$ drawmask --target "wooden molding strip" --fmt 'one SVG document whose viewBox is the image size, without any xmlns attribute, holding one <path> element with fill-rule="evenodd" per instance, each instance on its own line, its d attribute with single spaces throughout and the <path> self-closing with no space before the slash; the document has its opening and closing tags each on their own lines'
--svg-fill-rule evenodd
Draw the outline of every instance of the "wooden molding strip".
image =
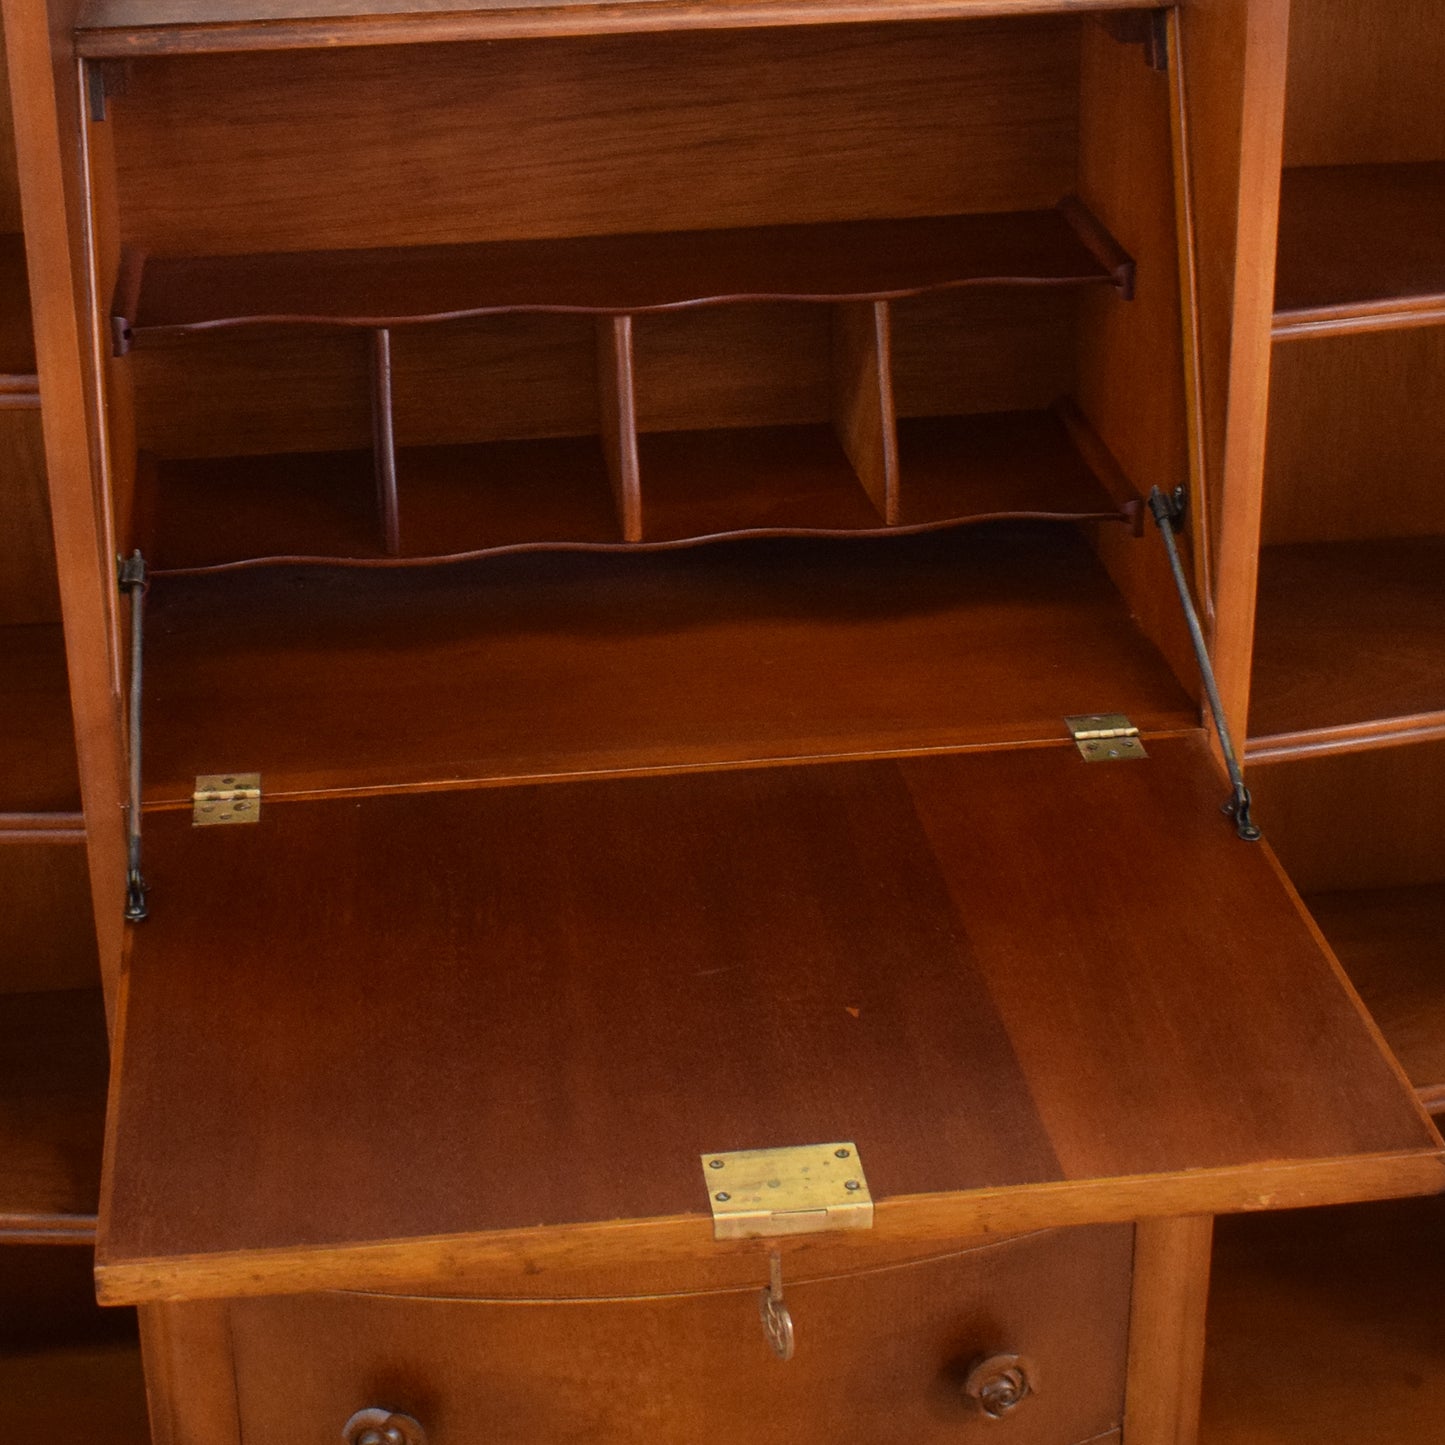
<svg viewBox="0 0 1445 1445">
<path fill-rule="evenodd" d="M 310 6 L 286 0 L 256 0 L 244 15 L 223 0 L 200 3 L 179 0 L 94 0 L 82 12 L 76 34 L 77 53 L 86 60 L 156 55 L 285 50 L 678 30 L 728 29 L 909 20 L 1027 16 L 1139 9 L 1135 0 L 885 0 L 608 0 L 604 3 L 550 4 L 536 0 L 496 0 L 470 9 L 447 0 L 388 0 L 370 5 L 354 0 L 314 0 Z"/>
<path fill-rule="evenodd" d="M 1366 751 L 1445 739 L 1445 711 L 1311 729 L 1252 738 L 1246 743 L 1245 757 L 1247 763 L 1266 764 L 1305 758 Z"/>
<path fill-rule="evenodd" d="M 332 1289 L 412 1289 L 425 1294 L 466 1274 L 477 1287 L 491 1277 L 503 1289 L 506 1281 L 594 1266 L 626 1256 L 651 1294 L 660 1287 L 652 1272 L 666 1273 L 719 1249 L 749 1249 L 753 1241 L 716 1242 L 710 1217 L 698 1214 L 651 1220 L 623 1220 L 466 1236 L 250 1250 L 227 1254 L 117 1260 L 109 1256 L 103 1231 L 97 1245 L 97 1293 L 103 1305 L 300 1293 Z M 904 1237 L 916 1241 L 1204 1213 L 1211 1214 L 1353 1202 L 1383 1195 L 1437 1194 L 1445 1185 L 1445 1162 L 1435 1153 L 1412 1153 L 1213 1169 L 1139 1179 L 1073 1181 L 945 1195 L 889 1198 L 877 1202 L 873 1230 L 857 1232 L 868 1248 Z"/>
</svg>

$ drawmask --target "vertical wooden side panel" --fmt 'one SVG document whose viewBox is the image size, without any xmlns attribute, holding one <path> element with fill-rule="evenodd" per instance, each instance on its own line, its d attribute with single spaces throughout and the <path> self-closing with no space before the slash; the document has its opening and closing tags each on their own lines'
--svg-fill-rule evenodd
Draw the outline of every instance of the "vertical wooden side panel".
<svg viewBox="0 0 1445 1445">
<path fill-rule="evenodd" d="M 0 407 L 0 534 L 4 539 L 6 562 L 0 574 L 0 624 L 54 623 L 60 619 L 41 420 L 38 409 L 32 406 Z"/>
<path fill-rule="evenodd" d="M 1196 1445 L 1204 1359 L 1205 1329 L 1213 1223 L 1211 1216 L 1143 1221 L 1136 1226 L 1134 1276 L 1130 1326 L 1124 1432 L 1126 1445 Z"/>
<path fill-rule="evenodd" d="M 898 454 L 891 371 L 891 303 L 879 301 L 840 304 L 833 309 L 832 352 L 832 406 L 834 427 L 860 481 L 886 525 L 896 525 L 900 519 Z"/>
<path fill-rule="evenodd" d="M 1138 264 L 1133 300 L 1125 300 L 1111 288 L 1091 288 L 1079 297 L 1076 397 L 1080 410 L 1133 484 L 1146 493 L 1153 484 L 1169 489 L 1187 476 L 1185 382 L 1176 255 L 1179 240 L 1173 214 L 1175 159 L 1171 143 L 1169 78 L 1149 66 L 1140 47 L 1117 43 L 1098 25 L 1086 25 L 1082 43 L 1079 195 Z M 1137 540 L 1116 525 L 1095 528 L 1098 553 L 1148 636 L 1161 649 L 1184 687 L 1198 697 L 1198 670 L 1163 548 L 1150 521 L 1146 537 Z"/>
<path fill-rule="evenodd" d="M 239 1445 L 241 1437 L 232 1353 L 230 1306 L 225 1301 L 145 1306 L 138 1312 L 154 1445 Z"/>
<path fill-rule="evenodd" d="M 97 338 L 89 255 L 80 73 L 73 51 L 75 0 L 53 0 L 49 7 L 27 0 L 4 0 L 3 4 L 38 364 L 44 400 L 43 423 L 79 765 L 86 818 L 103 983 L 110 999 L 118 976 L 123 935 L 122 908 L 125 860 L 118 654 L 114 646 L 116 588 L 98 426 Z"/>
<path fill-rule="evenodd" d="M 1215 562 L 1216 608 L 1212 649 L 1229 724 L 1237 737 L 1244 736 L 1248 702 L 1261 508 L 1289 16 L 1289 0 L 1192 0 L 1182 8 L 1177 61 L 1188 107 L 1185 157 L 1192 183 L 1199 372 L 1197 377 L 1202 463 L 1215 509 L 1209 522 Z"/>
<path fill-rule="evenodd" d="M 632 316 L 600 317 L 597 323 L 597 369 L 600 427 L 623 539 L 629 542 L 642 541 L 643 532 L 634 381 Z"/>
</svg>

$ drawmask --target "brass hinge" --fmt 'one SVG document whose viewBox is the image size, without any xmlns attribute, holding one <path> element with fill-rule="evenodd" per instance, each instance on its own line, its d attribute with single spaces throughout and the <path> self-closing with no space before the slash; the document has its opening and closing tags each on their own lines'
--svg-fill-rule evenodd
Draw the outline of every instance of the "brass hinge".
<svg viewBox="0 0 1445 1445">
<path fill-rule="evenodd" d="M 701 1155 L 701 1163 L 713 1217 L 716 1240 L 812 1233 L 832 1229 L 864 1229 L 873 1225 L 873 1202 L 855 1145 L 847 1142 Z"/>
<path fill-rule="evenodd" d="M 1134 760 L 1147 758 L 1147 754 L 1140 737 L 1139 731 L 1126 716 L 1119 714 L 1092 714 L 1068 716 L 1064 721 L 1082 756 L 1091 762 Z"/>
<path fill-rule="evenodd" d="M 258 822 L 261 805 L 261 775 L 257 773 L 234 773 L 236 774 L 198 776 L 193 795 L 193 825 L 210 826 Z"/>
</svg>

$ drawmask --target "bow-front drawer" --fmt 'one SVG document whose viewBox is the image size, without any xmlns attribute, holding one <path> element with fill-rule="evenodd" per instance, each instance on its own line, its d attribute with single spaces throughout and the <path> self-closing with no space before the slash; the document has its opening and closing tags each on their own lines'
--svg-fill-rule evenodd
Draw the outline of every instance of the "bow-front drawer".
<svg viewBox="0 0 1445 1445">
<path fill-rule="evenodd" d="M 242 1445 L 532 1445 L 742 1441 L 757 1445 L 838 1445 L 842 1442 L 996 1442 L 1000 1445 L 1067 1445 L 1113 1437 L 1122 1414 L 1133 1231 L 1117 1226 L 1045 1232 L 971 1245 L 920 1263 L 800 1280 L 768 1283 L 770 1250 L 760 1249 L 758 1287 L 665 1297 L 524 1302 L 340 1293 L 232 1302 L 229 1309 Z M 785 1361 L 765 1325 L 782 1312 L 794 1350 Z"/>
</svg>

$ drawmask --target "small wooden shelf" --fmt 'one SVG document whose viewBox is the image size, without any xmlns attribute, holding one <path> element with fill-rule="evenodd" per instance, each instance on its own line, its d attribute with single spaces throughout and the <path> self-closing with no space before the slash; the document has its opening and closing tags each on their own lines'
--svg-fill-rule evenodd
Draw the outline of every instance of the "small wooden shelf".
<svg viewBox="0 0 1445 1445">
<path fill-rule="evenodd" d="M 1044 412 L 1012 412 L 959 417 L 906 418 L 898 422 L 900 525 L 926 525 L 964 516 L 1127 521 L 1137 526 L 1142 518 L 1142 502 L 1071 407 Z"/>
<path fill-rule="evenodd" d="M 137 1340 L 53 1346 L 41 1349 L 0 1351 L 0 1395 L 6 1402 L 7 1426 L 18 1440 L 80 1442 L 86 1445 L 148 1445 L 151 1439 L 140 1348 Z"/>
<path fill-rule="evenodd" d="M 637 438 L 642 480 L 643 540 L 653 542 L 754 531 L 783 533 L 881 530 L 885 524 L 859 482 L 831 426 L 820 425 L 653 433 Z"/>
<path fill-rule="evenodd" d="M 1434 1111 L 1445 1110 L 1445 882 L 1431 885 L 1314 894 L 1305 900 L 1427 1107 Z"/>
<path fill-rule="evenodd" d="M 147 467 L 138 542 L 153 567 L 160 570 L 222 566 L 239 561 L 299 557 L 386 562 L 371 454 L 344 452 L 159 462 Z M 530 544 L 607 546 L 622 544 L 605 463 L 597 437 L 502 441 L 465 446 L 403 448 L 397 454 L 401 546 L 393 561 L 505 549 Z"/>
<path fill-rule="evenodd" d="M 1282 545 L 1264 548 L 1261 557 L 1248 754 L 1255 761 L 1445 737 L 1445 538 L 1427 537 Z"/>
<path fill-rule="evenodd" d="M 0 829 L 68 828 L 79 820 L 80 803 L 62 631 L 58 623 L 0 626 L 0 668 L 6 680 L 6 702 L 0 710 Z"/>
<path fill-rule="evenodd" d="M 1439 1283 L 1445 1268 L 1445 1199 L 1433 1198 L 1230 1218 L 1217 1220 L 1200 1445 L 1422 1445 L 1437 1438 L 1445 1403 L 1445 1352 L 1440 1325 Z"/>
<path fill-rule="evenodd" d="M 149 801 L 187 807 L 196 775 L 231 768 L 262 771 L 266 795 L 730 765 L 769 760 L 884 754 L 1063 737 L 1065 715 L 1107 706 L 1151 730 L 1196 727 L 1197 710 L 1128 610 L 1084 538 L 1050 524 L 993 524 L 916 537 L 759 540 L 648 556 L 528 553 L 445 567 L 394 569 L 268 568 L 223 575 L 154 579 L 148 607 L 145 768 Z"/>
<path fill-rule="evenodd" d="M 0 234 L 0 394 L 14 399 L 17 393 L 38 391 L 26 262 L 23 235 L 11 233 Z"/>
<path fill-rule="evenodd" d="M 1283 172 L 1274 329 L 1276 340 L 1445 322 L 1445 163 L 1292 167 Z"/>
<path fill-rule="evenodd" d="M 535 36 L 923 19 L 963 18 L 1140 9 L 1139 0 L 897 0 L 728 0 L 561 0 L 538 5 L 532 0 L 441 0 L 250 0 L 243 6 L 218 0 L 91 0 L 81 8 L 77 42 L 80 55 L 92 58 L 439 42 Z"/>
<path fill-rule="evenodd" d="M 1051 210 L 721 230 L 365 250 L 192 258 L 147 258 L 128 252 L 118 284 L 111 326 L 118 351 L 157 335 L 276 323 L 377 329 L 515 312 L 568 312 L 617 316 L 745 300 L 833 301 L 895 298 L 977 284 L 1072 285 L 1103 283 L 1132 290 L 1133 262 L 1076 199 L 1068 198 Z"/>
<path fill-rule="evenodd" d="M 0 1217 L 0 1242 L 92 1242 L 95 1232 L 108 1068 L 105 1016 L 99 989 L 0 995 Z"/>
<path fill-rule="evenodd" d="M 385 552 L 371 457 L 363 453 L 329 453 L 162 462 L 146 467 L 140 494 L 138 542 L 156 572 L 224 567 L 238 563 L 335 559 L 384 565 L 527 548 L 622 550 L 753 536 L 879 534 L 1006 519 L 1139 521 L 1142 504 L 1091 434 L 1063 410 L 904 420 L 898 428 L 901 469 L 899 524 L 886 526 L 830 426 L 810 425 L 651 433 L 639 435 L 641 538 L 624 542 L 602 445 L 596 437 L 511 440 L 463 446 L 404 448 L 397 452 L 399 549 Z"/>
</svg>

